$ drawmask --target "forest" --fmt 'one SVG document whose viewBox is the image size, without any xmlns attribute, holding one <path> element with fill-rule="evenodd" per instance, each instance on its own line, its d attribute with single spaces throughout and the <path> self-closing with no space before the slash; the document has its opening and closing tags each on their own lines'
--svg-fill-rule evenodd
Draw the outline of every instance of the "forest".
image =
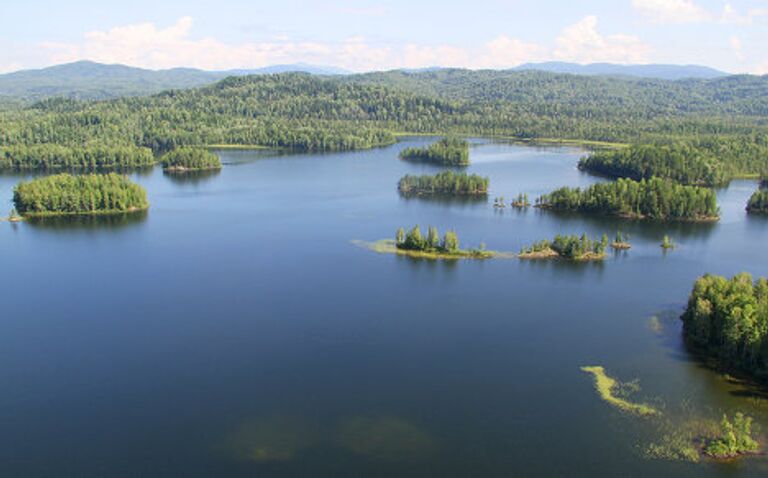
<svg viewBox="0 0 768 478">
<path fill-rule="evenodd" d="M 469 155 L 469 143 L 465 140 L 454 137 L 444 137 L 438 141 L 424 148 L 406 148 L 400 154 L 401 159 L 416 161 L 421 161 L 446 166 L 466 166 L 470 164 Z"/>
<path fill-rule="evenodd" d="M 633 145 L 627 148 L 597 152 L 580 160 L 578 168 L 606 176 L 629 178 L 637 180 L 658 177 L 671 179 L 684 184 L 711 186 L 723 186 L 736 176 L 757 176 L 768 171 L 768 135 L 749 135 L 736 138 L 713 138 L 705 140 L 687 141 L 674 141 L 664 144 L 653 144 Z"/>
<path fill-rule="evenodd" d="M 152 153 L 148 148 L 125 145 L 106 146 L 98 145 L 74 146 L 47 143 L 27 145 L 21 144 L 8 147 L 0 148 L 0 170 L 15 170 L 19 171 L 28 170 L 48 171 L 69 170 L 103 171 L 147 167 L 154 165 L 155 159 Z"/>
<path fill-rule="evenodd" d="M 580 236 L 576 235 L 568 235 L 566 236 L 558 234 L 553 240 L 542 240 L 522 249 L 519 255 L 520 258 L 527 259 L 550 258 L 561 258 L 571 260 L 600 260 L 605 258 L 605 252 L 608 245 L 608 237 L 604 234 L 600 240 L 589 239 L 584 233 Z"/>
<path fill-rule="evenodd" d="M 764 189 L 760 189 L 751 195 L 747 205 L 746 209 L 749 213 L 760 214 L 768 214 L 768 190 Z"/>
<path fill-rule="evenodd" d="M 564 187 L 539 197 L 536 202 L 537 207 L 561 211 L 571 211 L 606 214 L 636 219 L 651 219 L 675 221 L 706 221 L 717 220 L 719 216 L 716 194 L 713 190 L 704 187 L 680 185 L 672 181 L 653 177 L 648 180 L 619 179 L 614 182 L 595 184 L 585 189 Z"/>
<path fill-rule="evenodd" d="M 188 147 L 181 147 L 166 154 L 161 158 L 161 162 L 165 171 L 173 172 L 196 171 L 221 169 L 222 165 L 218 156 L 204 148 Z"/>
<path fill-rule="evenodd" d="M 752 276 L 746 273 L 741 273 L 730 279 L 721 276 L 705 275 L 697 280 L 690 295 L 685 311 L 682 316 L 684 337 L 695 349 L 708 356 L 717 360 L 720 365 L 747 373 L 754 378 L 762 380 L 768 378 L 766 367 L 768 363 L 768 280 L 761 278 L 753 282 Z"/>
<path fill-rule="evenodd" d="M 538 72 L 502 72 L 443 70 L 436 72 L 392 72 L 329 78 L 297 74 L 264 75 L 228 78 L 209 86 L 186 90 L 173 90 L 146 97 L 131 97 L 99 101 L 83 101 L 61 98 L 45 99 L 25 108 L 0 112 L 0 147 L 3 158 L 15 157 L 13 168 L 40 168 L 54 160 L 45 151 L 56 146 L 64 148 L 52 155 L 63 163 L 91 164 L 77 158 L 81 147 L 113 152 L 106 157 L 121 157 L 120 148 L 148 148 L 157 156 L 181 146 L 204 146 L 214 144 L 255 145 L 311 151 L 353 150 L 393 144 L 398 132 L 510 137 L 520 139 L 563 139 L 642 144 L 676 141 L 710 147 L 720 157 L 719 145 L 732 143 L 737 149 L 741 137 L 756 138 L 745 142 L 743 148 L 763 149 L 768 128 L 762 119 L 768 112 L 768 77 L 730 77 L 716 80 L 666 81 L 587 77 Z M 134 150 L 137 164 L 147 162 L 146 150 Z M 102 160 L 113 165 L 118 160 Z"/>
<path fill-rule="evenodd" d="M 400 193 L 407 196 L 414 195 L 429 195 L 433 194 L 452 195 L 483 195 L 487 194 L 489 183 L 489 178 L 480 176 L 476 174 L 469 175 L 464 172 L 443 171 L 434 175 L 407 175 L 401 178 L 398 184 L 398 189 Z"/>
<path fill-rule="evenodd" d="M 426 236 L 424 236 L 418 224 L 407 232 L 403 228 L 399 228 L 396 233 L 395 241 L 395 245 L 398 250 L 423 254 L 426 257 L 455 257 L 488 258 L 493 256 L 494 252 L 486 250 L 484 244 L 475 249 L 461 249 L 459 239 L 455 231 L 447 231 L 441 240 L 437 227 L 429 227 Z"/>
<path fill-rule="evenodd" d="M 149 205 L 144 188 L 130 181 L 127 177 L 113 173 L 99 174 L 75 175 L 63 173 L 19 183 L 14 189 L 13 200 L 15 208 L 24 217 L 64 215 L 121 213 L 148 209 Z"/>
</svg>

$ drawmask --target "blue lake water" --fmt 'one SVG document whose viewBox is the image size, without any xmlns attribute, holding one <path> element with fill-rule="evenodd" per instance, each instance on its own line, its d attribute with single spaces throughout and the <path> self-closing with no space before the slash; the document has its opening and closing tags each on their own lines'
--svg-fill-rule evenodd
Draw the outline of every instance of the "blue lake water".
<svg viewBox="0 0 768 478">
<path fill-rule="evenodd" d="M 222 151 L 222 172 L 179 180 L 157 169 L 130 175 L 147 189 L 152 208 L 145 216 L 0 225 L 0 288 L 3 292 L 0 332 L 0 476 L 523 476 L 766 476 L 768 460 L 760 456 L 732 464 L 692 464 L 647 459 L 641 450 L 661 435 L 655 423 L 621 413 L 600 399 L 582 365 L 601 365 L 620 381 L 638 380 L 641 388 L 631 399 L 657 404 L 671 421 L 686 415 L 711 418 L 740 409 L 751 414 L 768 431 L 768 403 L 692 360 L 681 343 L 678 316 L 697 277 L 705 273 L 768 275 L 768 220 L 746 216 L 744 206 L 757 183 L 739 180 L 718 193 L 723 219 L 717 224 L 663 224 L 492 208 L 493 197 L 527 192 L 532 198 L 562 185 L 585 186 L 603 180 L 576 170 L 581 149 L 537 148 L 473 139 L 469 171 L 491 177 L 488 201 L 440 201 L 400 198 L 395 186 L 404 173 L 434 173 L 440 169 L 397 160 L 399 149 L 429 143 L 430 138 L 410 138 L 392 147 L 353 153 L 285 155 L 268 152 Z M 351 242 L 392 238 L 397 228 L 417 224 L 456 229 L 463 245 L 516 252 L 524 245 L 561 233 L 614 234 L 618 228 L 631 235 L 633 248 L 598 264 L 498 260 L 437 262 L 374 253 Z M 10 210 L 13 187 L 23 176 L 0 176 L 0 211 Z M 680 246 L 665 255 L 658 244 L 668 233 Z"/>
</svg>

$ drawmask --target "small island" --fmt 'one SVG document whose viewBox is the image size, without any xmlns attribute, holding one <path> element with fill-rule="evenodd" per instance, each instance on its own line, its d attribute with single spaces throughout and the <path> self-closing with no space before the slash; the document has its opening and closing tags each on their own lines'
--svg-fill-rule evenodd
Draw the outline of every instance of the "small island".
<svg viewBox="0 0 768 478">
<path fill-rule="evenodd" d="M 470 164 L 469 155 L 469 143 L 465 140 L 453 137 L 445 137 L 435 143 L 425 148 L 406 148 L 400 154 L 400 158 L 406 160 L 419 161 L 446 166 L 467 166 Z"/>
<path fill-rule="evenodd" d="M 438 195 L 477 196 L 483 196 L 487 195 L 489 184 L 489 179 L 475 174 L 469 175 L 463 172 L 459 173 L 451 171 L 444 171 L 434 175 L 423 175 L 419 176 L 407 175 L 401 178 L 398 184 L 398 191 L 405 196 Z"/>
<path fill-rule="evenodd" d="M 761 214 L 768 215 L 768 189 L 761 189 L 753 193 L 748 202 L 746 209 L 750 214 Z"/>
<path fill-rule="evenodd" d="M 16 211 L 23 217 L 35 217 L 94 214 L 116 214 L 148 210 L 149 204 L 144 188 L 130 181 L 127 177 L 113 173 L 109 174 L 91 174 L 83 175 L 59 174 L 35 179 L 28 182 L 21 182 L 14 189 L 13 201 Z"/>
<path fill-rule="evenodd" d="M 676 244 L 674 242 L 668 235 L 664 235 L 662 242 L 660 245 L 661 248 L 666 251 L 669 250 L 676 248 Z"/>
<path fill-rule="evenodd" d="M 512 201 L 511 206 L 518 209 L 524 209 L 530 207 L 531 204 L 527 193 L 521 193 Z"/>
<path fill-rule="evenodd" d="M 420 227 L 416 225 L 406 233 L 403 228 L 399 228 L 396 234 L 395 245 L 397 252 L 414 257 L 436 259 L 458 259 L 463 258 L 484 259 L 493 257 L 497 254 L 493 251 L 487 251 L 483 245 L 476 249 L 460 249 L 460 243 L 457 234 L 453 231 L 447 231 L 441 241 L 437 227 L 428 227 L 427 237 L 423 236 Z"/>
<path fill-rule="evenodd" d="M 608 238 L 604 234 L 600 240 L 593 240 L 588 238 L 585 233 L 580 236 L 573 235 L 567 236 L 558 235 L 551 241 L 547 240 L 543 240 L 522 249 L 518 256 L 521 259 L 564 259 L 574 261 L 598 261 L 606 258 L 606 249 L 608 245 Z"/>
<path fill-rule="evenodd" d="M 197 171 L 204 171 L 217 170 L 222 168 L 221 162 L 218 156 L 204 148 L 188 147 L 184 147 L 173 150 L 162 157 L 161 162 L 163 166 L 163 171 L 171 173 L 181 173 Z"/>
<path fill-rule="evenodd" d="M 715 192 L 711 189 L 695 186 L 686 186 L 667 180 L 654 177 L 648 180 L 619 179 L 614 182 L 595 184 L 585 189 L 564 187 L 537 198 L 537 207 L 559 211 L 569 211 L 610 215 L 630 219 L 647 219 L 668 221 L 711 222 L 719 220 L 719 210 Z"/>
<path fill-rule="evenodd" d="M 617 233 L 613 241 L 610 245 L 613 249 L 618 250 L 627 250 L 632 247 L 629 241 L 629 235 L 624 233 L 623 235 L 621 231 L 617 231 Z"/>
</svg>

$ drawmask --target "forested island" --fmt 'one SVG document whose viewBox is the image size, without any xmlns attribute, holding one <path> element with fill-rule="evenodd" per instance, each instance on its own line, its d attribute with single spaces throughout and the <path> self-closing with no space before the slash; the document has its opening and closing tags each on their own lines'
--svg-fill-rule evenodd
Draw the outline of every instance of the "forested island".
<svg viewBox="0 0 768 478">
<path fill-rule="evenodd" d="M 752 276 L 742 272 L 731 279 L 714 275 L 705 275 L 697 280 L 688 301 L 686 309 L 681 318 L 683 322 L 683 333 L 686 340 L 696 351 L 713 360 L 722 368 L 736 370 L 764 382 L 768 379 L 768 280 L 761 278 L 753 282 Z"/>
<path fill-rule="evenodd" d="M 441 240 L 437 227 L 429 227 L 426 237 L 422 234 L 420 227 L 416 225 L 406 233 L 403 228 L 398 229 L 395 240 L 395 246 L 400 253 L 416 257 L 441 259 L 452 259 L 465 258 L 484 259 L 492 257 L 496 254 L 492 251 L 486 251 L 484 245 L 476 249 L 461 249 L 458 235 L 453 231 L 447 231 Z"/>
<path fill-rule="evenodd" d="M 435 175 L 423 175 L 419 176 L 407 175 L 401 178 L 398 184 L 398 189 L 400 193 L 407 196 L 430 195 L 438 194 L 443 195 L 486 195 L 489 187 L 489 178 L 480 176 L 475 174 L 469 175 L 464 172 L 443 171 Z"/>
<path fill-rule="evenodd" d="M 400 154 L 401 159 L 427 162 L 447 166 L 466 166 L 470 164 L 469 155 L 469 143 L 465 140 L 454 137 L 445 137 L 430 145 L 423 148 L 406 148 Z"/>
<path fill-rule="evenodd" d="M 668 143 L 639 145 L 607 151 L 597 152 L 580 160 L 579 165 L 580 169 L 616 178 L 628 178 L 638 180 L 656 177 L 670 179 L 683 184 L 709 186 L 723 186 L 736 177 L 755 177 L 764 172 L 768 165 L 768 140 L 763 136 L 746 135 L 734 138 L 711 138 L 692 141 L 672 141 Z"/>
<path fill-rule="evenodd" d="M 191 171 L 204 171 L 221 169 L 222 165 L 218 156 L 204 148 L 190 147 L 181 147 L 170 152 L 164 155 L 161 162 L 165 172 L 181 173 Z"/>
<path fill-rule="evenodd" d="M 105 145 L 71 146 L 48 143 L 44 144 L 19 144 L 0 148 L 0 170 L 15 170 L 19 171 L 30 170 L 42 171 L 81 170 L 93 171 L 102 170 L 116 170 L 132 168 L 150 167 L 155 164 L 155 159 L 150 149 L 131 145 Z"/>
<path fill-rule="evenodd" d="M 620 178 L 614 182 L 595 184 L 585 189 L 564 187 L 537 198 L 537 207 L 561 211 L 571 211 L 606 214 L 635 219 L 650 219 L 674 221 L 716 221 L 719 217 L 716 195 L 713 190 L 702 187 L 681 185 L 669 180 L 654 178 L 638 181 Z"/>
<path fill-rule="evenodd" d="M 760 214 L 768 214 L 768 189 L 760 189 L 751 195 L 747 205 L 746 209 L 749 213 Z"/>
<path fill-rule="evenodd" d="M 144 188 L 130 181 L 127 177 L 113 173 L 105 174 L 74 175 L 64 173 L 35 179 L 19 183 L 14 190 L 13 200 L 15 208 L 22 217 L 34 217 L 91 214 L 105 214 L 124 213 L 145 210 L 150 206 Z"/>
<path fill-rule="evenodd" d="M 604 234 L 600 240 L 589 239 L 585 233 L 580 236 L 576 235 L 567 235 L 569 236 L 558 235 L 552 240 L 542 240 L 522 249 L 518 257 L 522 259 L 550 259 L 557 258 L 578 261 L 584 261 L 603 260 L 606 256 L 605 252 L 608 245 L 608 238 Z"/>
</svg>

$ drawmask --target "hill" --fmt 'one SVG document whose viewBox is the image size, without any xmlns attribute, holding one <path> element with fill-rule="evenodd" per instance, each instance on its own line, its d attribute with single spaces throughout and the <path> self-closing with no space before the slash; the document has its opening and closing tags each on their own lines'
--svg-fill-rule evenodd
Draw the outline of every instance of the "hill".
<svg viewBox="0 0 768 478">
<path fill-rule="evenodd" d="M 730 75 L 729 74 L 709 67 L 693 65 L 650 64 L 638 65 L 626 65 L 606 63 L 581 64 L 562 62 L 544 62 L 542 63 L 531 63 L 520 65 L 512 70 L 517 71 L 528 71 L 532 70 L 545 72 L 595 76 L 621 76 L 669 80 L 692 79 L 711 79 Z"/>
</svg>

